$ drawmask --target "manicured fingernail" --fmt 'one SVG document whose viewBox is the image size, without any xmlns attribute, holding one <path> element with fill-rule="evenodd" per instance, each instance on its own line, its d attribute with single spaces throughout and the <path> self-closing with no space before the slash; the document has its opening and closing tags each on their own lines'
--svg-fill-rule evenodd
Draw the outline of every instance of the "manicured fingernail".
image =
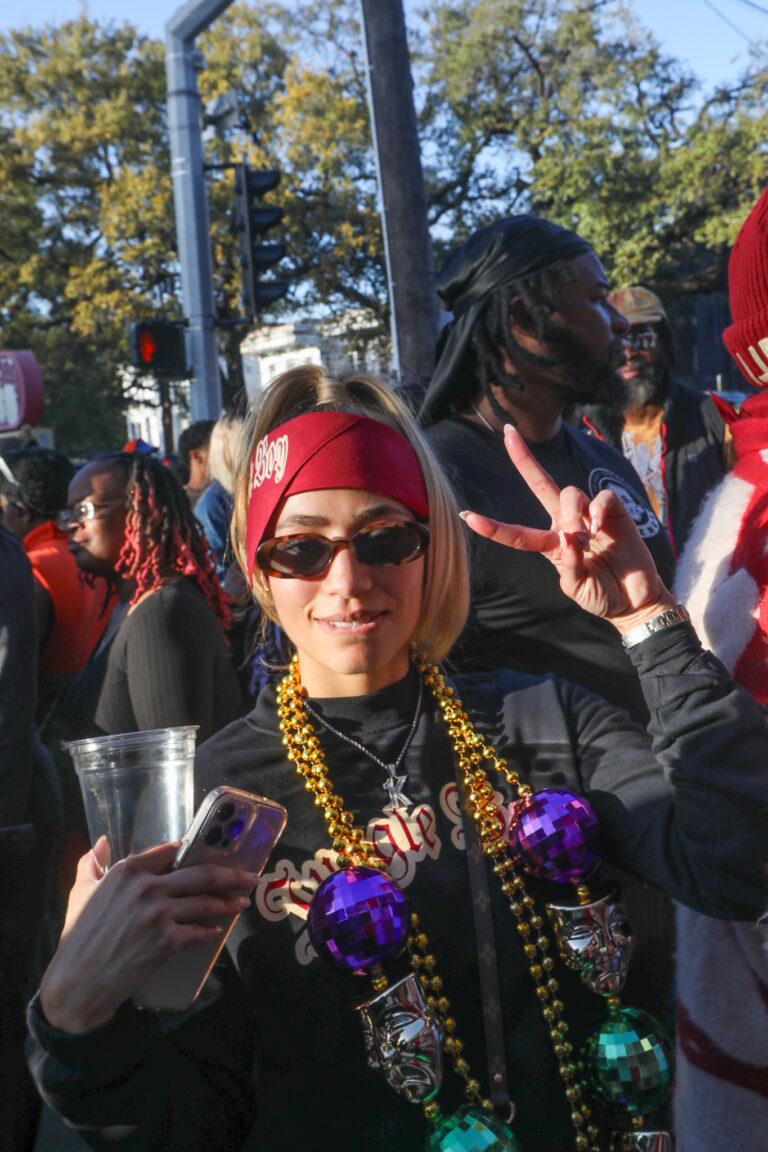
<svg viewBox="0 0 768 1152">
<path fill-rule="evenodd" d="M 514 427 L 511 423 L 506 423 L 503 430 L 505 435 L 509 432 L 514 431 Z"/>
<path fill-rule="evenodd" d="M 597 519 L 593 517 L 590 520 L 589 528 L 590 536 L 595 536 L 599 529 L 599 524 Z"/>
<path fill-rule="evenodd" d="M 242 909 L 249 907 L 251 903 L 250 897 L 246 896 L 238 896 L 238 906 Z"/>
<path fill-rule="evenodd" d="M 466 521 L 467 515 L 469 514 L 467 510 L 463 510 L 459 512 L 459 517 L 464 521 Z"/>
<path fill-rule="evenodd" d="M 567 540 L 566 535 L 564 531 L 560 530 L 558 534 L 559 538 L 560 547 L 564 550 L 567 546 Z"/>
</svg>

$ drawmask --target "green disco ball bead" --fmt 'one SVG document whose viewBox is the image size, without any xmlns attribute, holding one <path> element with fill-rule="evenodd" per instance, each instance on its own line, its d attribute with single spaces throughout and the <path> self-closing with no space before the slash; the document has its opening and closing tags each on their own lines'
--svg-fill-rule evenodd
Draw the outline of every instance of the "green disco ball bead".
<svg viewBox="0 0 768 1152">
<path fill-rule="evenodd" d="M 663 1027 L 649 1013 L 633 1008 L 622 1008 L 608 1019 L 588 1040 L 585 1049 L 585 1060 L 594 1091 L 603 1103 L 630 1115 L 642 1115 L 658 1106 L 668 1094 L 672 1084 L 674 1072 L 674 1058 L 671 1043 Z"/>
<path fill-rule="evenodd" d="M 505 1124 L 494 1114 L 471 1104 L 460 1108 L 451 1117 L 440 1117 L 428 1137 L 425 1152 L 521 1152 L 520 1146 Z"/>
</svg>

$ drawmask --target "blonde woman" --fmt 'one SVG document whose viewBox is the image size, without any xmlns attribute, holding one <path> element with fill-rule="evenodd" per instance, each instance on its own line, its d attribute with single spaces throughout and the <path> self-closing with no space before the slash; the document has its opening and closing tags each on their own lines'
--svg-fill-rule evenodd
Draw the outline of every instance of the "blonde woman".
<svg viewBox="0 0 768 1152">
<path fill-rule="evenodd" d="M 591 803 L 593 844 L 602 856 L 715 917 L 758 911 L 763 898 L 768 736 L 761 714 L 699 643 L 663 585 L 624 505 L 608 490 L 592 501 L 573 488 L 559 492 L 510 428 L 507 451 L 553 518 L 549 532 L 499 524 L 466 512 L 469 527 L 510 546 L 540 550 L 557 568 L 564 591 L 586 610 L 609 619 L 624 637 L 647 691 L 652 717 L 650 736 L 608 703 L 566 682 L 505 671 L 447 683 L 435 666 L 449 651 L 467 615 L 468 580 L 463 532 L 449 488 L 411 421 L 384 386 L 362 375 L 338 381 L 310 365 L 276 379 L 247 425 L 235 483 L 233 548 L 261 609 L 280 624 L 296 655 L 281 686 L 263 689 L 252 712 L 201 747 L 195 768 L 200 792 L 224 782 L 277 799 L 288 811 L 287 829 L 248 905 L 254 877 L 224 866 L 165 874 L 175 849 L 165 845 L 100 872 L 101 846 L 82 860 L 64 936 L 30 1011 L 33 1069 L 48 1100 L 101 1147 L 174 1149 L 432 1152 L 567 1152 L 607 1148 L 613 1121 L 588 1102 L 576 1063 L 586 1038 L 622 1014 L 616 997 L 632 940 L 623 920 L 606 921 L 612 901 L 595 898 L 590 937 L 604 942 L 583 948 L 585 879 L 577 901 L 559 870 L 531 880 L 507 842 L 517 836 L 522 808 L 569 792 L 568 812 Z M 241 983 L 188 1018 L 159 1022 L 132 1008 L 130 996 L 171 951 L 214 934 L 205 918 L 245 907 L 227 946 Z M 544 909 L 568 903 L 572 951 L 561 961 Z M 667 1074 L 642 1045 L 641 1089 Z M 636 1147 L 668 1147 L 663 1134 L 645 1131 Z M 582 877 L 595 863 L 588 854 L 573 870 Z"/>
</svg>

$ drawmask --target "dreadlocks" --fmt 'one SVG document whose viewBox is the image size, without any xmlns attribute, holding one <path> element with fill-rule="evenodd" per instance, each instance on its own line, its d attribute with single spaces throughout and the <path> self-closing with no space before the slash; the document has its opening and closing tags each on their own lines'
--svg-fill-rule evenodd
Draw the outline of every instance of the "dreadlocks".
<svg viewBox="0 0 768 1152">
<path fill-rule="evenodd" d="M 486 306 L 475 324 L 465 358 L 466 379 L 475 379 L 478 385 L 475 401 L 483 394 L 489 395 L 492 384 L 505 385 L 519 390 L 521 386 L 516 376 L 510 374 L 506 365 L 512 354 L 529 362 L 542 363 L 543 358 L 522 347 L 512 336 L 510 321 L 512 303 L 515 298 L 519 298 L 532 318 L 536 334 L 540 341 L 544 339 L 549 320 L 560 304 L 560 291 L 563 284 L 574 280 L 575 275 L 569 261 L 560 261 L 537 273 L 501 288 L 490 296 Z M 504 411 L 504 419 L 509 421 L 509 414 Z"/>
<path fill-rule="evenodd" d="M 110 470 L 124 480 L 126 491 L 127 515 L 125 529 L 125 542 L 115 567 L 119 576 L 136 580 L 136 589 L 130 604 L 135 604 L 142 595 L 157 588 L 168 570 L 190 577 L 197 583 L 223 628 L 228 628 L 230 617 L 227 602 L 217 576 L 214 557 L 192 512 L 188 499 L 179 482 L 170 470 L 145 453 L 119 453 L 107 458 Z"/>
</svg>

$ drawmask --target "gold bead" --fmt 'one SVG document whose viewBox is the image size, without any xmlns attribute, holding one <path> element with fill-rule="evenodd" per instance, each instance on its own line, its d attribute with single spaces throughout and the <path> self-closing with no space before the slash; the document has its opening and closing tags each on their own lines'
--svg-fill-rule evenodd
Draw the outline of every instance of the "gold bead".
<svg viewBox="0 0 768 1152">
<path fill-rule="evenodd" d="M 480 1085 L 478 1080 L 471 1078 L 466 1082 L 465 1093 L 466 1095 L 471 1098 L 479 1094 L 480 1090 Z"/>
<path fill-rule="evenodd" d="M 432 954 L 428 954 L 423 957 L 423 965 L 426 970 L 430 972 L 434 969 L 436 965 L 436 959 Z"/>
<path fill-rule="evenodd" d="M 415 913 L 411 913 L 410 918 L 410 924 L 413 929 L 418 929 L 419 925 L 419 916 Z"/>
<path fill-rule="evenodd" d="M 535 993 L 539 1000 L 543 1002 L 548 999 L 548 993 L 546 987 L 542 985 L 537 985 L 535 989 Z"/>
<path fill-rule="evenodd" d="M 532 943 L 526 943 L 523 950 L 525 954 L 529 959 L 535 957 L 537 950 L 536 945 Z"/>
<path fill-rule="evenodd" d="M 427 1120 L 431 1121 L 437 1118 L 440 1114 L 440 1108 L 438 1102 L 433 1100 L 423 1104 L 423 1112 Z"/>
<path fill-rule="evenodd" d="M 449 1036 L 444 1039 L 443 1045 L 446 1051 L 450 1053 L 454 1053 L 456 1049 L 456 1045 L 458 1042 L 456 1038 L 452 1036 Z"/>
<path fill-rule="evenodd" d="M 455 1062 L 455 1069 L 458 1074 L 462 1076 L 467 1076 L 470 1070 L 468 1062 L 465 1059 L 461 1058 Z"/>
<path fill-rule="evenodd" d="M 517 928 L 518 933 L 525 938 L 529 935 L 531 930 L 529 925 L 526 923 L 518 923 Z"/>
<path fill-rule="evenodd" d="M 443 1022 L 445 1030 L 448 1034 L 452 1034 L 456 1028 L 456 1020 L 452 1017 L 446 1017 Z"/>
<path fill-rule="evenodd" d="M 448 1011 L 450 1007 L 450 1002 L 447 997 L 444 996 L 439 998 L 437 1005 L 438 1010 L 443 1017 Z"/>
<path fill-rule="evenodd" d="M 375 991 L 379 992 L 384 990 L 388 987 L 389 982 L 386 976 L 382 971 L 372 977 L 372 985 Z"/>
<path fill-rule="evenodd" d="M 554 977 L 550 977 L 547 981 L 547 987 L 550 992 L 554 993 L 558 991 L 559 985 L 558 980 Z"/>
<path fill-rule="evenodd" d="M 442 978 L 438 975 L 434 975 L 429 982 L 430 988 L 435 992 L 440 993 L 442 990 Z"/>
<path fill-rule="evenodd" d="M 538 982 L 541 978 L 543 974 L 542 967 L 540 964 L 535 964 L 530 967 L 530 973 L 534 980 Z"/>
</svg>

